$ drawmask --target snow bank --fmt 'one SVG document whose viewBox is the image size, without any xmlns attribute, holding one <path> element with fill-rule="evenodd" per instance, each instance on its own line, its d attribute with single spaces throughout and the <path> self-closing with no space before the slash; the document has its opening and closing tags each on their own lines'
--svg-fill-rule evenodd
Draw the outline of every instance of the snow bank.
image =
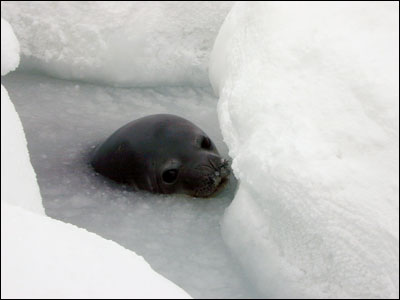
<svg viewBox="0 0 400 300">
<path fill-rule="evenodd" d="M 44 210 L 38 184 L 37 185 L 36 175 L 31 164 L 27 147 L 27 143 L 21 122 L 13 104 L 10 100 L 6 89 L 1 84 L 1 179 L 1 197 L 2 201 L 6 201 L 13 204 L 44 215 Z"/>
<path fill-rule="evenodd" d="M 44 214 L 44 210 L 40 193 L 35 174 L 31 164 L 27 147 L 27 143 L 23 129 L 22 124 L 14 106 L 9 97 L 6 89 L 1 84 L 1 183 L 1 196 L 2 200 L 25 208 L 37 213 Z M 11 27 L 7 21 L 1 19 L 1 74 L 2 76 L 16 69 L 19 63 L 19 44 Z"/>
<path fill-rule="evenodd" d="M 5 75 L 9 72 L 14 70 L 18 67 L 20 58 L 19 55 L 20 50 L 19 43 L 9 23 L 5 20 L 1 18 L 1 76 Z"/>
<path fill-rule="evenodd" d="M 2 298 L 138 298 L 191 298 L 184 291 L 151 269 L 144 259 L 114 243 L 77 227 L 6 204 L 2 205 L 1 237 L 2 241 L 2 265 L 1 269 L 2 281 Z"/>
<path fill-rule="evenodd" d="M 22 60 L 20 68 L 38 70 L 57 77 L 105 83 L 123 86 L 186 85 L 208 85 L 207 68 L 210 51 L 219 28 L 232 5 L 231 2 L 137 2 L 1 2 L 1 13 L 12 25 L 21 43 Z"/>
<path fill-rule="evenodd" d="M 399 187 L 398 125 L 399 73 L 399 3 L 356 2 L 352 3 L 269 2 L 265 3 L 236 3 L 221 28 L 211 54 L 210 79 L 215 90 L 220 96 L 218 111 L 223 134 L 233 160 L 234 173 L 240 179 L 240 187 L 234 201 L 225 214 L 223 224 L 224 239 L 266 296 L 273 297 L 346 297 L 367 298 L 399 296 Z"/>
</svg>

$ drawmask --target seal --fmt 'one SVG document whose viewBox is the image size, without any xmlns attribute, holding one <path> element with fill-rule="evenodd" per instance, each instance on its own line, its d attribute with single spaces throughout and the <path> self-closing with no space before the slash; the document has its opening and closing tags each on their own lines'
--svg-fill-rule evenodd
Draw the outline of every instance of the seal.
<svg viewBox="0 0 400 300">
<path fill-rule="evenodd" d="M 230 173 L 229 162 L 221 157 L 215 145 L 205 132 L 189 121 L 179 116 L 168 114 L 157 114 L 144 117 L 133 121 L 120 128 L 95 149 L 90 162 L 95 171 L 115 181 L 133 186 L 137 190 L 146 190 L 154 193 L 169 194 L 173 193 L 186 194 L 196 197 L 209 197 L 226 181 Z"/>
</svg>

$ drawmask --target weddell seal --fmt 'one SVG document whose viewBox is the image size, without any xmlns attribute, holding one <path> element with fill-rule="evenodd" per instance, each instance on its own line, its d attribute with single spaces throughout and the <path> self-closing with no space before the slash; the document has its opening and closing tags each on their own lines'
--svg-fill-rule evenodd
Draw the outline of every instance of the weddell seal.
<svg viewBox="0 0 400 300">
<path fill-rule="evenodd" d="M 169 194 L 174 193 L 182 193 L 197 197 L 207 197 L 213 194 L 229 176 L 230 172 L 228 161 L 221 157 L 216 147 L 209 137 L 198 127 L 184 118 L 169 114 L 157 114 L 144 117 L 133 121 L 120 128 L 94 150 L 91 160 L 91 164 L 95 171 L 118 182 L 132 185 L 135 189 L 145 190 L 155 193 Z"/>
</svg>

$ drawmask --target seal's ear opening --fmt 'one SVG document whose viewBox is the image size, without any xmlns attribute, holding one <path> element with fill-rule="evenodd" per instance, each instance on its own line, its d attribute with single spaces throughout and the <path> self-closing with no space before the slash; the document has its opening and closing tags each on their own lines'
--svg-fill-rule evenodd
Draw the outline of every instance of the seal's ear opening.
<svg viewBox="0 0 400 300">
<path fill-rule="evenodd" d="M 171 184 L 175 182 L 178 176 L 178 169 L 170 169 L 165 171 L 164 171 L 162 175 L 162 178 L 165 183 Z"/>
</svg>

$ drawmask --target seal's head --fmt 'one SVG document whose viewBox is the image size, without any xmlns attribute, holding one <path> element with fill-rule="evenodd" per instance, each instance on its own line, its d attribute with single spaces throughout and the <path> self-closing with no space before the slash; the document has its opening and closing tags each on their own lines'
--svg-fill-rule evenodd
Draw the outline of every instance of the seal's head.
<svg viewBox="0 0 400 300">
<path fill-rule="evenodd" d="M 214 143 L 201 129 L 187 120 L 174 115 L 164 114 L 158 114 L 145 117 L 131 122 L 119 129 L 108 138 L 104 143 L 97 147 L 91 160 L 91 164 L 97 172 L 116 181 L 130 184 L 139 189 L 146 190 L 156 193 L 182 193 L 198 197 L 207 197 L 213 194 L 229 176 L 230 170 L 228 162 L 221 157 Z"/>
</svg>

